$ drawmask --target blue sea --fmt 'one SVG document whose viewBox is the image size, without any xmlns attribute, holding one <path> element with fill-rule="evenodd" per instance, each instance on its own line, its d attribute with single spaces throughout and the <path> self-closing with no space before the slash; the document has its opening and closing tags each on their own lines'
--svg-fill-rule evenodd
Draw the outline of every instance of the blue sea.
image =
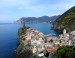
<svg viewBox="0 0 75 58">
<path fill-rule="evenodd" d="M 0 27 L 0 58 L 12 58 L 13 55 L 14 57 L 16 52 L 15 51 L 17 47 L 18 42 L 17 37 L 17 35 L 18 29 L 22 27 L 22 25 L 20 24 L 1 24 Z M 35 23 L 37 24 L 33 23 L 35 24 L 27 24 L 25 25 L 31 28 L 35 28 L 41 32 L 43 32 L 45 34 L 55 34 L 55 31 L 50 29 L 52 26 L 52 24 L 42 23 Z"/>
</svg>

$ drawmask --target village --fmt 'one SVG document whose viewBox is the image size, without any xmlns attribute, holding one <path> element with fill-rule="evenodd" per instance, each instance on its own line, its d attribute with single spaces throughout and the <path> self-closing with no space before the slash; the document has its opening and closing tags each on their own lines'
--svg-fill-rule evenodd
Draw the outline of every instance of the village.
<svg viewBox="0 0 75 58">
<path fill-rule="evenodd" d="M 61 34 L 57 37 L 55 34 L 51 34 L 45 35 L 41 32 L 37 30 L 34 28 L 30 28 L 26 30 L 26 33 L 23 40 L 22 40 L 24 44 L 24 46 L 29 45 L 29 46 L 33 52 L 33 54 L 39 56 L 40 57 L 47 58 L 45 57 L 49 58 L 53 57 L 51 55 L 55 53 L 55 52 L 58 48 L 60 46 L 64 46 L 62 45 L 69 46 L 75 46 L 75 31 L 73 31 L 69 33 L 66 32 L 66 29 L 63 30 L 63 34 Z"/>
</svg>

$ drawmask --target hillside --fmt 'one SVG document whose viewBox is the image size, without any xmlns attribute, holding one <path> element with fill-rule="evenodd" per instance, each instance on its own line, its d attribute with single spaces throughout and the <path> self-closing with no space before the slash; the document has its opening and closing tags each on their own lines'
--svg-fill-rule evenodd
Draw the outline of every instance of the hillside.
<svg viewBox="0 0 75 58">
<path fill-rule="evenodd" d="M 26 23 L 39 23 L 37 22 L 42 23 L 43 22 L 50 23 L 54 22 L 60 15 L 56 16 L 52 16 L 52 17 L 47 16 L 37 17 L 23 17 L 16 21 L 16 23 L 21 23 L 21 21 L 24 21 Z"/>
<path fill-rule="evenodd" d="M 56 30 L 63 30 L 65 28 L 67 31 L 68 32 L 75 30 L 75 6 L 73 7 L 68 10 L 57 19 L 56 20 L 54 23 L 53 29 L 54 28 Z"/>
</svg>

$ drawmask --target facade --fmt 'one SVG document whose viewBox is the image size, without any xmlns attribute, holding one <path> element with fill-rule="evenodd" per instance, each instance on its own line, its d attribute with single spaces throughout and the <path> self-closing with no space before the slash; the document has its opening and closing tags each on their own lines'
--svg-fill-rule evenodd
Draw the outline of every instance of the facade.
<svg viewBox="0 0 75 58">
<path fill-rule="evenodd" d="M 44 38 L 44 34 L 43 33 L 36 30 L 36 29 L 29 29 L 26 31 L 26 36 L 25 36 L 25 39 L 26 41 L 23 41 L 25 46 L 28 43 L 29 40 L 31 42 L 31 47 L 34 55 L 35 54 L 38 55 L 40 57 L 44 55 L 44 51 L 47 51 L 47 53 L 51 54 L 51 53 L 53 54 L 57 49 L 60 46 L 63 46 L 63 45 L 75 46 L 75 31 L 70 32 L 70 35 L 66 32 L 66 29 L 63 30 L 63 34 L 60 35 L 59 39 L 55 39 L 54 37 L 49 37 L 49 36 L 45 37 L 45 39 L 43 39 Z M 43 53 L 40 53 L 40 52 L 43 52 Z M 26 41 L 27 41 L 27 42 Z"/>
<path fill-rule="evenodd" d="M 60 35 L 60 40 L 63 46 L 64 45 L 70 45 L 69 39 L 69 35 L 66 31 L 66 29 L 64 29 L 63 32 L 64 33 Z"/>
<path fill-rule="evenodd" d="M 72 46 L 75 46 L 75 31 L 71 31 L 73 32 L 70 32 L 70 41 Z"/>
<path fill-rule="evenodd" d="M 25 36 L 25 40 L 31 40 L 33 38 L 30 36 Z"/>
</svg>

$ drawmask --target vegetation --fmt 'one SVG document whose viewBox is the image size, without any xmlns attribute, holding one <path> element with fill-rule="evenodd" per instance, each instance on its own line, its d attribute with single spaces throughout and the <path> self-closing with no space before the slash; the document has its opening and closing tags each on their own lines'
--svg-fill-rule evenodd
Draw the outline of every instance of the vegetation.
<svg viewBox="0 0 75 58">
<path fill-rule="evenodd" d="M 19 45 L 16 51 L 16 58 L 35 58 L 39 58 L 39 57 L 35 55 L 34 57 L 33 57 L 33 53 L 30 46 L 31 46 L 31 45 L 30 41 L 25 41 L 23 37 L 25 36 L 25 32 L 27 28 L 28 29 L 30 27 L 23 27 L 19 29 L 18 34 Z M 27 44 L 25 46 L 25 43 L 29 43 Z M 24 41 L 24 42 L 23 43 L 23 41 Z"/>
<path fill-rule="evenodd" d="M 33 58 L 33 54 L 30 48 L 26 46 L 21 47 L 20 45 L 19 48 L 17 50 L 17 54 L 16 58 Z"/>
<path fill-rule="evenodd" d="M 31 46 L 31 41 L 26 41 L 25 42 L 24 37 L 26 34 L 25 35 L 26 31 L 25 33 L 26 29 L 30 28 L 28 26 L 27 28 L 24 24 L 23 27 L 19 29 L 18 33 L 18 37 L 19 45 L 17 49 L 16 50 L 16 58 L 42 58 L 40 57 L 39 57 L 36 55 L 33 56 L 33 53 L 30 46 Z"/>
<path fill-rule="evenodd" d="M 52 17 L 47 16 L 37 17 L 39 18 L 33 17 L 23 17 L 19 19 L 21 20 L 17 20 L 16 23 L 20 23 L 24 22 L 29 23 L 42 23 L 43 22 L 50 23 L 50 21 L 53 22 L 57 19 L 60 15 L 56 16 L 52 16 Z"/>
<path fill-rule="evenodd" d="M 24 43 L 22 38 L 24 37 L 21 35 L 22 34 L 24 33 L 21 33 L 20 35 L 18 39 L 19 41 L 19 45 L 16 51 L 16 58 L 33 58 L 33 54 L 31 49 L 30 49 L 29 45 L 30 47 L 30 41 L 28 45 L 28 46 L 24 46 Z M 20 39 L 20 37 L 21 37 L 21 38 Z"/>
<path fill-rule="evenodd" d="M 25 33 L 26 29 L 30 28 L 28 26 L 27 28 L 24 24 L 24 27 L 20 28 L 18 32 L 18 36 L 20 36 L 26 33 L 26 31 Z"/>
<path fill-rule="evenodd" d="M 53 58 L 75 58 L 75 47 L 69 46 L 61 46 L 63 47 L 59 47 L 55 54 L 54 53 Z"/>
<path fill-rule="evenodd" d="M 75 28 L 75 6 L 73 7 L 60 16 L 54 23 L 54 29 L 61 30 L 63 30 L 65 28 L 67 31 L 68 32 L 75 30 L 74 26 Z"/>
<path fill-rule="evenodd" d="M 20 35 L 25 34 L 25 32 L 27 28 L 25 27 L 23 27 L 19 29 L 18 33 L 19 37 Z"/>
<path fill-rule="evenodd" d="M 33 53 L 32 53 L 32 50 L 30 49 L 30 47 L 27 47 L 30 46 L 30 41 L 28 42 L 29 43 L 28 46 L 26 46 L 24 44 L 25 41 L 24 41 L 24 37 L 26 32 L 26 29 L 28 29 L 29 27 L 26 27 L 24 22 L 21 23 L 23 24 L 23 27 L 18 30 L 18 41 L 19 41 L 19 45 L 16 51 L 16 58 L 33 58 Z M 23 42 L 24 41 L 24 42 Z"/>
</svg>

